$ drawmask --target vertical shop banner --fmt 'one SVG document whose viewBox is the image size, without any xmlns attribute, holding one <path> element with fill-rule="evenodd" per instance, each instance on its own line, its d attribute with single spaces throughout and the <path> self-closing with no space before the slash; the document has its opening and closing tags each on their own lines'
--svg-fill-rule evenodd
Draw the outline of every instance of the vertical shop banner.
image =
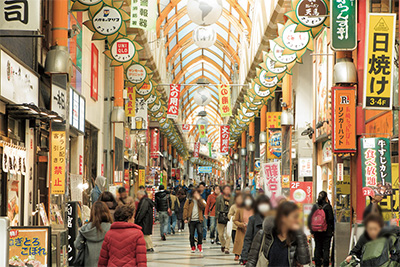
<svg viewBox="0 0 400 267">
<path fill-rule="evenodd" d="M 128 100 L 125 105 L 125 113 L 126 117 L 135 117 L 136 111 L 136 89 L 133 87 L 128 87 L 127 90 L 127 94 Z"/>
<path fill-rule="evenodd" d="M 299 162 L 298 165 L 299 171 L 298 175 L 301 177 L 312 177 L 313 172 L 313 162 L 312 158 L 299 158 Z"/>
<path fill-rule="evenodd" d="M 159 144 L 160 146 L 159 139 L 159 130 L 155 128 L 152 128 L 151 131 L 151 140 L 150 151 L 150 155 L 152 159 L 158 159 L 159 157 Z"/>
<path fill-rule="evenodd" d="M 176 119 L 178 118 L 179 111 L 179 107 L 180 95 L 181 85 L 179 84 L 171 84 L 170 87 L 170 92 L 168 105 L 167 118 Z"/>
<path fill-rule="evenodd" d="M 357 0 L 337 0 L 335 1 L 331 1 L 331 31 L 331 46 L 333 50 L 354 50 L 357 46 Z"/>
<path fill-rule="evenodd" d="M 131 9 L 130 28 L 139 28 L 145 30 L 155 30 L 156 26 L 156 21 L 158 16 L 157 9 L 157 0 L 131 0 Z"/>
<path fill-rule="evenodd" d="M 135 108 L 135 117 L 134 117 L 131 125 L 131 129 L 136 130 L 146 130 L 148 126 L 148 106 L 145 99 L 143 98 L 137 97 L 135 103 L 136 103 Z"/>
<path fill-rule="evenodd" d="M 356 91 L 354 87 L 350 88 L 340 87 L 333 87 L 332 115 L 333 123 L 333 128 L 332 130 L 333 134 L 332 138 L 333 144 L 333 150 L 335 153 L 342 152 L 355 152 L 357 147 L 356 146 Z"/>
<path fill-rule="evenodd" d="M 200 146 L 200 142 L 195 142 L 194 145 L 193 157 L 195 158 L 199 158 Z"/>
<path fill-rule="evenodd" d="M 38 31 L 41 27 L 41 1 L 33 0 L 10 0 L 6 1 L 0 1 L 0 30 L 34 31 Z"/>
<path fill-rule="evenodd" d="M 172 168 L 171 171 L 171 177 L 176 177 L 176 168 Z"/>
<path fill-rule="evenodd" d="M 313 182 L 291 182 L 290 185 L 290 200 L 294 201 L 295 203 L 302 204 L 309 204 L 313 203 Z"/>
<path fill-rule="evenodd" d="M 367 32 L 365 55 L 363 108 L 369 109 L 392 110 L 392 94 L 394 67 L 394 57 L 392 56 L 395 52 L 395 47 L 396 14 L 373 13 L 369 13 L 368 17 L 366 34 Z"/>
<path fill-rule="evenodd" d="M 207 146 L 208 144 L 209 157 L 212 158 L 212 144 L 213 143 L 209 142 L 208 142 Z"/>
<path fill-rule="evenodd" d="M 267 112 L 267 128 L 281 128 L 281 116 L 282 112 Z"/>
<path fill-rule="evenodd" d="M 218 86 L 219 92 L 219 102 L 221 117 L 228 117 L 232 115 L 231 102 L 230 90 L 230 86 L 227 84 L 222 84 Z"/>
<path fill-rule="evenodd" d="M 270 197 L 272 203 L 275 203 L 277 197 L 281 195 L 282 191 L 281 181 L 280 162 L 273 162 L 271 163 L 263 163 L 261 167 L 261 174 L 263 181 L 265 194 L 269 197 Z"/>
<path fill-rule="evenodd" d="M 220 125 L 220 153 L 223 155 L 227 155 L 229 151 L 229 147 L 230 131 L 230 126 L 226 125 L 222 125 L 221 127 Z"/>
<path fill-rule="evenodd" d="M 206 125 L 202 124 L 199 124 L 198 126 L 199 134 L 199 138 L 206 138 Z"/>
<path fill-rule="evenodd" d="M 362 168 L 363 186 L 363 195 L 366 196 L 383 195 L 383 196 L 392 194 L 392 181 L 391 164 L 390 141 L 388 138 L 362 138 L 361 141 Z"/>
<path fill-rule="evenodd" d="M 139 186 L 145 186 L 145 170 L 143 169 L 139 169 L 138 176 L 138 182 Z"/>
<path fill-rule="evenodd" d="M 180 168 L 176 169 L 176 180 L 180 180 L 180 169 L 178 169 Z"/>
<path fill-rule="evenodd" d="M 52 83 L 51 87 L 52 89 L 51 106 L 51 110 L 57 113 L 64 119 L 66 118 L 66 103 L 67 105 L 66 98 L 66 89 L 59 86 L 53 83 Z"/>
<path fill-rule="evenodd" d="M 185 133 L 190 131 L 190 124 L 182 124 L 182 131 L 185 132 Z"/>
<path fill-rule="evenodd" d="M 344 179 L 344 164 L 342 163 L 337 163 L 337 181 L 342 182 Z"/>
<path fill-rule="evenodd" d="M 280 159 L 282 154 L 282 147 L 281 143 L 282 135 L 282 130 L 280 129 L 268 129 L 267 132 L 268 136 L 267 151 L 267 159 Z"/>
<path fill-rule="evenodd" d="M 66 161 L 65 163 L 66 140 L 65 131 L 52 131 L 51 136 L 51 194 L 65 194 L 65 171 Z"/>
<path fill-rule="evenodd" d="M 99 56 L 99 52 L 95 44 L 93 43 L 92 42 L 91 64 L 91 98 L 96 101 L 98 100 L 98 72 Z"/>
</svg>

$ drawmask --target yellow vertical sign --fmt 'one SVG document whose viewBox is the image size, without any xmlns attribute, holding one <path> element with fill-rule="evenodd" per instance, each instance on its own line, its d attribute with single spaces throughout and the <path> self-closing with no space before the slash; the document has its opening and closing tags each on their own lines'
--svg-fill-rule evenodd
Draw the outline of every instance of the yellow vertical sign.
<svg viewBox="0 0 400 267">
<path fill-rule="evenodd" d="M 138 180 L 139 186 L 145 186 L 145 170 L 143 169 L 139 169 L 139 173 Z"/>
<path fill-rule="evenodd" d="M 127 90 L 128 101 L 125 105 L 125 111 L 126 117 L 135 117 L 136 99 L 136 91 L 135 87 L 128 87 Z"/>
<path fill-rule="evenodd" d="M 218 86 L 219 90 L 219 102 L 221 117 L 225 117 L 233 115 L 232 114 L 231 104 L 230 87 L 228 84 L 222 84 Z"/>
<path fill-rule="evenodd" d="M 363 108 L 369 109 L 392 110 L 392 92 L 394 65 L 394 50 L 395 40 L 396 18 L 396 14 L 370 13 L 368 16 L 368 20 L 366 30 L 366 47 L 365 56 L 364 79 L 364 91 Z"/>
<path fill-rule="evenodd" d="M 66 163 L 65 162 L 66 140 L 65 131 L 52 131 L 51 136 L 51 194 L 65 194 L 65 167 Z"/>
</svg>

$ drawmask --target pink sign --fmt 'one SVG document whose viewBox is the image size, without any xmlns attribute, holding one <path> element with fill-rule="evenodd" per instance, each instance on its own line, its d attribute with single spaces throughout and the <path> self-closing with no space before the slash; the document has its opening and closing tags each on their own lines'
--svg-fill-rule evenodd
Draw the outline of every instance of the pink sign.
<svg viewBox="0 0 400 267">
<path fill-rule="evenodd" d="M 179 84 L 171 84 L 170 87 L 170 92 L 169 101 L 168 105 L 167 118 L 176 119 L 178 118 L 179 108 L 179 102 L 181 85 Z"/>
<path fill-rule="evenodd" d="M 79 175 L 83 175 L 83 156 L 81 155 L 79 155 Z"/>
<path fill-rule="evenodd" d="M 228 154 L 229 150 L 230 129 L 230 126 L 225 125 L 220 127 L 220 153 L 223 154 Z"/>
<path fill-rule="evenodd" d="M 193 157 L 195 158 L 199 158 L 200 144 L 199 142 L 195 142 L 194 144 L 194 148 Z"/>
<path fill-rule="evenodd" d="M 276 202 L 276 198 L 282 194 L 281 177 L 280 166 L 280 162 L 274 162 L 270 163 L 263 163 L 261 168 L 265 194 L 270 197 L 271 203 L 274 207 L 277 203 Z"/>
<path fill-rule="evenodd" d="M 153 128 L 152 130 L 151 128 L 151 141 L 150 154 L 151 158 L 156 159 L 159 157 L 159 133 L 158 129 Z"/>
</svg>

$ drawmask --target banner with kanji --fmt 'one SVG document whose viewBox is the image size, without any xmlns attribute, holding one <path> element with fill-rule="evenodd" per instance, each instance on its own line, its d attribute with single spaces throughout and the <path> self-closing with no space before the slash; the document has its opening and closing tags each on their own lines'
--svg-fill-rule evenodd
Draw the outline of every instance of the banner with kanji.
<svg viewBox="0 0 400 267">
<path fill-rule="evenodd" d="M 179 110 L 179 104 L 181 85 L 179 84 L 171 84 L 170 87 L 170 93 L 168 105 L 167 118 L 176 119 L 178 118 Z"/>
<path fill-rule="evenodd" d="M 199 138 L 205 138 L 206 136 L 206 126 L 203 124 L 199 124 L 201 125 L 198 125 L 199 134 Z"/>
<path fill-rule="evenodd" d="M 363 187 L 362 191 L 364 196 L 387 195 L 392 195 L 392 181 L 391 164 L 390 141 L 388 138 L 362 138 L 361 141 L 362 173 L 363 183 Z"/>
<path fill-rule="evenodd" d="M 220 152 L 223 156 L 224 155 L 228 154 L 229 150 L 230 129 L 230 126 L 227 125 L 224 125 L 220 126 Z"/>
<path fill-rule="evenodd" d="M 135 117 L 136 101 L 136 89 L 133 87 L 128 87 L 127 90 L 128 101 L 127 102 L 125 105 L 125 111 L 126 117 Z"/>
<path fill-rule="evenodd" d="M 193 157 L 195 158 L 199 158 L 200 146 L 200 142 L 195 142 L 194 145 Z"/>
<path fill-rule="evenodd" d="M 158 16 L 157 7 L 157 0 L 131 0 L 131 9 L 130 28 L 138 28 L 146 30 L 155 30 L 156 26 L 156 21 Z"/>
<path fill-rule="evenodd" d="M 219 92 L 219 102 L 221 117 L 227 117 L 232 115 L 231 102 L 230 90 L 230 86 L 227 84 L 222 84 L 218 86 Z"/>
<path fill-rule="evenodd" d="M 158 159 L 159 155 L 160 142 L 159 141 L 159 130 L 155 128 L 153 128 L 152 127 L 150 135 L 151 133 L 150 154 L 150 155 L 152 159 Z"/>
<path fill-rule="evenodd" d="M 392 110 L 392 101 L 393 76 L 395 71 L 394 66 L 395 41 L 396 19 L 396 14 L 382 13 L 369 13 L 366 30 L 367 35 L 366 38 L 365 61 L 364 74 L 364 91 L 363 108 L 367 109 Z"/>
<path fill-rule="evenodd" d="M 276 198 L 281 195 L 282 195 L 281 176 L 280 167 L 280 162 L 273 162 L 271 163 L 262 163 L 261 170 L 261 177 L 263 181 L 263 185 L 265 194 L 270 198 L 272 204 L 275 205 L 276 203 Z"/>
<path fill-rule="evenodd" d="M 65 194 L 65 168 L 66 164 L 65 160 L 66 144 L 66 136 L 65 131 L 52 131 L 51 134 L 51 194 Z"/>
</svg>

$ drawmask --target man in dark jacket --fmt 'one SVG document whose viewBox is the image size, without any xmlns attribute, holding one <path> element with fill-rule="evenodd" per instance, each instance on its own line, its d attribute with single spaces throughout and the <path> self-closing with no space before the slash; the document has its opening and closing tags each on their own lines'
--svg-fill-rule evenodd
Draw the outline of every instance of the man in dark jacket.
<svg viewBox="0 0 400 267">
<path fill-rule="evenodd" d="M 217 220 L 217 229 L 219 237 L 221 244 L 221 251 L 225 253 L 225 254 L 229 254 L 230 240 L 230 236 L 225 236 L 227 229 L 228 216 L 227 216 L 231 206 L 234 204 L 234 198 L 231 194 L 231 190 L 230 186 L 226 185 L 222 189 L 222 194 L 216 198 L 215 213 Z"/>
<path fill-rule="evenodd" d="M 154 252 L 154 249 L 151 237 L 152 233 L 153 225 L 153 209 L 155 205 L 154 205 L 153 201 L 148 198 L 146 192 L 143 190 L 139 190 L 137 193 L 137 197 L 139 201 L 138 207 L 137 210 L 135 217 L 135 223 L 140 226 L 142 227 L 142 231 L 144 235 L 144 238 L 146 242 L 146 246 L 147 252 Z"/>
<path fill-rule="evenodd" d="M 164 189 L 165 189 L 164 185 L 161 184 L 159 187 L 159 191 L 155 194 L 155 206 L 158 213 L 160 224 L 160 232 L 162 240 L 165 241 L 168 228 L 168 223 L 169 219 L 168 210 L 169 210 L 171 206 L 170 199 L 167 193 Z"/>
<path fill-rule="evenodd" d="M 263 219 L 261 215 L 257 212 L 256 214 L 250 217 L 248 222 L 245 236 L 241 255 L 241 259 L 243 262 L 247 262 L 248 258 L 248 256 L 253 240 L 256 235 L 262 228 L 263 223 Z"/>
</svg>

